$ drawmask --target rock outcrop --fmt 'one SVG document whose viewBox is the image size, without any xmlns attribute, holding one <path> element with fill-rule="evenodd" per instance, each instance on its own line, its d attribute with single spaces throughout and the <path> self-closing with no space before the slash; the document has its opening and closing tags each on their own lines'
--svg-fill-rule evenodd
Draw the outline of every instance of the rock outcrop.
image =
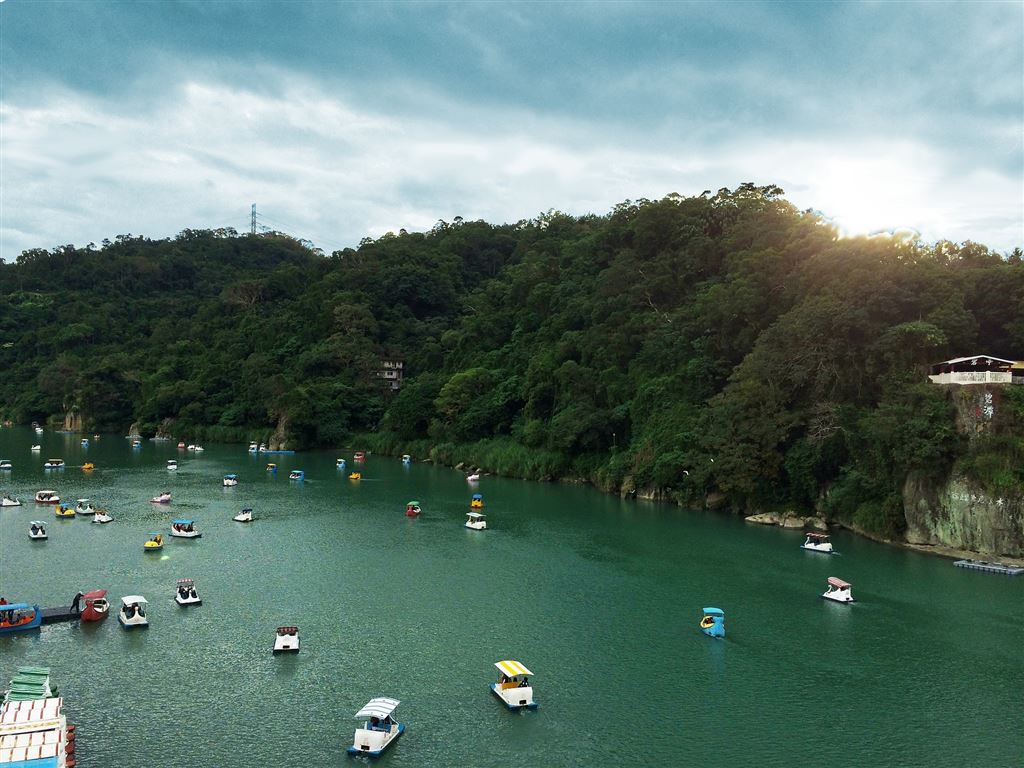
<svg viewBox="0 0 1024 768">
<path fill-rule="evenodd" d="M 134 422 L 129 428 L 128 437 L 135 438 L 141 438 L 140 429 L 140 422 Z"/>
<path fill-rule="evenodd" d="M 786 528 L 795 528 L 804 529 L 809 528 L 819 530 L 828 530 L 825 521 L 821 518 L 813 516 L 802 516 L 788 510 L 787 512 L 767 512 L 751 515 L 745 518 L 746 522 L 769 525 L 775 525 Z"/>
<path fill-rule="evenodd" d="M 72 406 L 65 411 L 62 429 L 65 431 L 76 432 L 80 432 L 84 431 L 84 419 L 77 406 Z"/>
<path fill-rule="evenodd" d="M 277 425 L 267 444 L 269 450 L 289 450 L 288 418 L 286 414 L 281 414 L 278 419 Z"/>
</svg>

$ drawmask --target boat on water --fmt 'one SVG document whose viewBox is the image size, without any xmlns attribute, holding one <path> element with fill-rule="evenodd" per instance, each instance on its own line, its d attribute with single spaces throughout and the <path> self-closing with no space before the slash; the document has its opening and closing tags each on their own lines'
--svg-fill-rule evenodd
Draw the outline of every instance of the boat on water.
<svg viewBox="0 0 1024 768">
<path fill-rule="evenodd" d="M 257 453 L 258 451 L 258 446 L 257 442 L 253 441 L 254 442 L 250 442 L 248 449 L 249 453 Z"/>
<path fill-rule="evenodd" d="M 162 534 L 155 532 L 150 534 L 150 538 L 144 543 L 144 552 L 154 552 L 162 550 L 164 543 Z"/>
<path fill-rule="evenodd" d="M 61 469 L 65 467 L 65 463 L 63 459 L 59 458 L 49 458 L 43 465 L 44 469 Z"/>
<path fill-rule="evenodd" d="M 34 430 L 36 434 L 43 434 L 44 429 L 40 426 L 36 426 L 35 425 Z"/>
<path fill-rule="evenodd" d="M 186 444 L 184 442 L 180 442 L 177 444 L 177 448 L 180 449 L 184 449 L 186 448 Z"/>
<path fill-rule="evenodd" d="M 253 510 L 250 508 L 246 508 L 232 518 L 234 521 L 241 522 L 252 522 L 254 518 L 253 517 Z"/>
<path fill-rule="evenodd" d="M 107 590 L 103 589 L 97 589 L 83 594 L 82 597 L 84 604 L 80 617 L 80 621 L 99 621 L 105 619 L 109 612 L 109 603 L 106 598 Z"/>
<path fill-rule="evenodd" d="M 346 750 L 349 755 L 364 755 L 372 757 L 378 756 L 405 731 L 405 725 L 394 720 L 393 714 L 400 702 L 396 699 L 385 697 L 379 697 L 371 700 L 355 714 L 355 719 L 364 721 L 363 725 L 355 730 L 353 744 Z"/>
<path fill-rule="evenodd" d="M 202 535 L 195 527 L 194 521 L 189 519 L 178 519 L 171 522 L 171 536 L 181 538 L 198 538 Z"/>
<path fill-rule="evenodd" d="M 490 686 L 493 693 L 511 709 L 536 709 L 538 705 L 534 700 L 532 686 L 529 681 L 529 676 L 534 674 L 518 661 L 510 660 L 504 660 L 494 663 L 501 673 L 499 679 Z"/>
<path fill-rule="evenodd" d="M 471 498 L 470 507 L 472 509 L 480 509 L 484 507 L 482 494 L 478 493 L 474 493 Z"/>
<path fill-rule="evenodd" d="M 724 611 L 722 609 L 713 607 L 705 607 L 703 610 L 703 616 L 700 623 L 700 627 L 702 632 L 712 637 L 719 638 L 723 638 L 726 636 Z"/>
<path fill-rule="evenodd" d="M 81 441 L 81 445 L 84 449 L 89 447 L 89 442 L 88 438 L 82 438 Z"/>
<path fill-rule="evenodd" d="M 403 454 L 401 458 L 403 465 L 411 465 L 412 459 L 411 455 L 407 454 Z"/>
<path fill-rule="evenodd" d="M 93 471 L 95 467 L 92 462 L 87 462 L 82 465 L 82 472 L 89 472 Z"/>
<path fill-rule="evenodd" d="M 822 598 L 841 603 L 853 603 L 855 601 L 852 595 L 852 585 L 845 581 L 836 577 L 828 577 L 827 582 L 828 586 L 826 592 L 822 594 Z"/>
<path fill-rule="evenodd" d="M 153 503 L 166 504 L 171 502 L 172 496 L 170 492 L 163 492 L 149 500 Z"/>
<path fill-rule="evenodd" d="M 175 460 L 168 460 L 166 467 L 167 471 L 178 471 L 178 462 Z"/>
<path fill-rule="evenodd" d="M 480 479 L 480 473 L 475 472 L 466 476 L 467 482 L 472 483 L 477 483 Z"/>
<path fill-rule="evenodd" d="M 463 527 L 474 530 L 487 530 L 487 524 L 485 515 L 481 513 L 470 511 L 472 512 L 467 513 L 467 519 Z"/>
<path fill-rule="evenodd" d="M 235 474 L 227 474 L 223 476 L 222 483 L 224 487 L 230 487 L 237 486 L 238 482 L 237 475 Z"/>
<path fill-rule="evenodd" d="M 361 462 L 365 460 L 365 451 L 358 451 L 354 453 L 353 460 L 356 462 Z"/>
<path fill-rule="evenodd" d="M 75 509 L 69 504 L 65 505 L 59 503 L 55 508 L 55 516 L 59 518 L 73 518 L 76 516 Z"/>
<path fill-rule="evenodd" d="M 146 614 L 146 607 L 149 603 L 143 596 L 137 595 L 130 595 L 121 598 L 121 605 L 118 616 L 119 621 L 125 629 L 130 629 L 140 627 L 146 627 L 149 623 Z"/>
<path fill-rule="evenodd" d="M 35 502 L 43 504 L 60 504 L 60 498 L 56 491 L 52 490 L 41 490 L 36 492 L 35 497 Z"/>
<path fill-rule="evenodd" d="M 13 466 L 12 462 L 8 459 L 0 459 L 0 471 L 13 471 Z"/>
<path fill-rule="evenodd" d="M 266 466 L 266 470 L 268 473 L 275 474 L 277 473 L 277 465 L 274 463 L 268 463 Z"/>
<path fill-rule="evenodd" d="M 41 452 L 41 445 L 32 445 L 30 449 L 32 453 L 33 452 L 36 453 Z"/>
<path fill-rule="evenodd" d="M 105 509 L 96 509 L 92 522 L 99 524 L 105 524 L 113 521 L 113 519 Z"/>
<path fill-rule="evenodd" d="M 267 447 L 265 443 L 260 443 L 258 447 L 258 452 L 260 453 L 264 453 L 267 451 Z"/>
<path fill-rule="evenodd" d="M 817 552 L 827 554 L 838 554 L 834 551 L 829 535 L 815 532 L 809 532 L 805 534 L 806 538 L 801 548 L 808 551 Z"/>
<path fill-rule="evenodd" d="M 204 452 L 205 449 L 200 445 L 196 444 L 198 445 L 195 445 L 193 450 L 198 453 L 199 452 Z"/>
<path fill-rule="evenodd" d="M 289 480 L 302 481 L 304 480 L 304 470 L 292 470 L 289 474 Z"/>
<path fill-rule="evenodd" d="M 296 626 L 281 626 L 277 628 L 273 648 L 273 653 L 292 652 L 298 652 L 300 647 L 298 629 Z"/>
<path fill-rule="evenodd" d="M 0 707 L 0 765 L 16 768 L 75 768 L 75 726 L 67 724 L 63 708 L 63 700 L 49 678 L 49 668 L 21 666 L 10 682 L 7 695 Z"/>
<path fill-rule="evenodd" d="M 336 458 L 336 467 L 338 470 L 342 470 L 346 469 L 347 464 L 345 458 Z"/>
<path fill-rule="evenodd" d="M 134 439 L 132 443 L 132 448 L 135 449 L 141 449 L 142 445 L 142 441 L 139 439 Z"/>
<path fill-rule="evenodd" d="M 406 504 L 405 515 L 408 517 L 416 517 L 420 515 L 422 511 L 420 504 L 417 500 L 411 500 Z"/>
<path fill-rule="evenodd" d="M 202 601 L 197 592 L 194 580 L 190 579 L 178 579 L 176 583 L 175 600 L 179 606 L 201 605 Z"/>
<path fill-rule="evenodd" d="M 5 495 L 0 501 L 0 507 L 10 507 L 21 506 L 22 502 L 14 496 L 9 495 Z"/>
<path fill-rule="evenodd" d="M 45 527 L 45 523 L 41 521 L 33 521 L 30 523 L 29 538 L 33 540 L 46 540 L 48 537 Z"/>
<path fill-rule="evenodd" d="M 30 605 L 26 603 L 6 603 L 0 605 L 0 635 L 36 629 L 41 625 L 42 615 L 39 605 Z"/>
<path fill-rule="evenodd" d="M 361 473 L 359 472 L 353 472 L 349 474 L 348 479 L 351 480 L 360 480 L 361 478 Z"/>
<path fill-rule="evenodd" d="M 96 511 L 90 500 L 91 499 L 83 498 L 77 500 L 75 511 L 80 515 L 95 515 Z"/>
</svg>

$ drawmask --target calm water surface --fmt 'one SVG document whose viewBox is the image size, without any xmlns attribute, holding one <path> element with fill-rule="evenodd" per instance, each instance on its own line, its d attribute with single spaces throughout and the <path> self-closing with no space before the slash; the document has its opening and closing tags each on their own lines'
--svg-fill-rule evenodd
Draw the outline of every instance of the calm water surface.
<svg viewBox="0 0 1024 768">
<path fill-rule="evenodd" d="M 137 592 L 150 599 L 150 629 L 126 633 L 113 615 L 101 624 L 58 624 L 24 636 L 0 638 L 0 676 L 7 681 L 18 664 L 49 665 L 79 728 L 80 768 L 116 766 L 348 766 L 355 711 L 372 696 L 394 696 L 408 731 L 378 762 L 383 766 L 672 766 L 712 762 L 722 766 L 1021 766 L 1024 754 L 1024 579 L 961 571 L 947 561 L 887 547 L 838 532 L 839 558 L 801 552 L 799 534 L 661 505 L 620 501 L 589 489 L 485 477 L 480 485 L 492 529 L 478 533 L 461 528 L 472 488 L 455 471 L 370 457 L 357 484 L 333 467 L 337 452 L 255 458 L 241 446 L 210 446 L 198 456 L 149 440 L 134 452 L 128 440 L 107 434 L 82 450 L 78 436 L 0 430 L 0 455 L 15 462 L 1 489 L 28 499 L 40 488 L 55 487 L 66 500 L 86 496 L 109 509 L 116 522 L 100 527 L 83 518 L 57 520 L 48 506 L 0 509 L 0 595 L 48 606 L 69 603 L 76 591 L 103 587 L 112 599 Z M 511 714 L 488 692 L 496 660 L 514 658 L 532 668 L 539 711 Z M 161 555 L 143 554 L 145 536 L 180 516 L 197 519 L 201 540 L 169 539 Z M 271 656 L 274 627 L 299 624 L 303 650 L 296 657 Z M 844 607 L 818 599 L 830 574 L 851 581 L 859 604 Z M 726 610 L 728 639 L 713 641 L 697 631 L 703 605 Z M 180 609 L 173 601 L 174 579 L 195 578 L 204 604 Z M 51 522 L 48 542 L 30 542 L 27 523 L 36 517 Z M 404 518 L 404 503 L 414 497 L 423 503 L 422 519 Z M 49 455 L 66 458 L 68 469 L 45 473 L 41 464 Z M 230 520 L 244 506 L 253 506 L 258 519 L 248 526 Z M 163 489 L 175 495 L 169 508 L 146 503 Z M 220 487 L 224 472 L 239 473 L 237 488 Z M 288 482 L 290 468 L 305 469 L 305 483 Z M 163 469 L 171 457 L 182 464 L 176 475 Z M 279 463 L 276 477 L 263 471 L 267 459 Z M 97 464 L 89 476 L 77 468 L 87 459 Z"/>
</svg>

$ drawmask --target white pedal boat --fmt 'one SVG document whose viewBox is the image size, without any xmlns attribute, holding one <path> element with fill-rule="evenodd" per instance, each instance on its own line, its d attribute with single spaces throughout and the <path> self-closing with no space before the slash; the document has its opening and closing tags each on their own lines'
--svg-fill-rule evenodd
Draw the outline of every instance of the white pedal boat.
<svg viewBox="0 0 1024 768">
<path fill-rule="evenodd" d="M 829 535 L 815 532 L 807 532 L 805 541 L 800 547 L 805 550 L 827 554 L 835 554 Z"/>
<path fill-rule="evenodd" d="M 119 609 L 118 619 L 125 629 L 148 626 L 148 619 L 145 612 L 147 601 L 143 596 L 133 595 L 122 597 L 120 611 Z"/>
<path fill-rule="evenodd" d="M 13 471 L 13 465 L 11 461 L 7 459 L 0 459 L 0 471 Z"/>
<path fill-rule="evenodd" d="M 167 460 L 167 471 L 178 471 L 178 462 L 175 460 Z"/>
<path fill-rule="evenodd" d="M 10 507 L 21 506 L 22 502 L 15 497 L 9 495 L 5 495 L 0 501 L 0 507 Z"/>
<path fill-rule="evenodd" d="M 237 475 L 235 474 L 227 474 L 223 476 L 222 483 L 224 487 L 230 487 L 237 486 L 238 482 Z"/>
<path fill-rule="evenodd" d="M 254 518 L 253 517 L 253 510 L 250 508 L 244 508 L 239 514 L 235 515 L 232 519 L 238 522 L 252 522 Z"/>
<path fill-rule="evenodd" d="M 199 538 L 203 534 L 195 529 L 195 521 L 187 519 L 178 519 L 171 522 L 171 537 L 186 538 Z"/>
<path fill-rule="evenodd" d="M 826 592 L 822 594 L 822 598 L 841 603 L 851 603 L 856 602 L 852 596 L 852 585 L 836 577 L 828 577 L 828 587 Z"/>
<path fill-rule="evenodd" d="M 504 660 L 494 663 L 501 673 L 497 682 L 491 684 L 491 691 L 511 709 L 535 709 L 539 705 L 534 701 L 532 686 L 529 682 L 528 676 L 534 674 L 518 661 L 510 660 Z"/>
<path fill-rule="evenodd" d="M 41 521 L 33 521 L 30 523 L 29 538 L 33 540 L 46 540 L 48 537 L 45 527 L 45 523 Z"/>
<path fill-rule="evenodd" d="M 464 525 L 466 528 L 474 530 L 485 530 L 487 527 L 486 517 L 484 514 L 476 512 L 469 512 L 467 515 L 467 519 Z"/>
<path fill-rule="evenodd" d="M 356 719 L 365 720 L 363 726 L 355 730 L 353 744 L 347 750 L 348 754 L 355 755 L 378 756 L 405 731 L 405 725 L 396 721 L 392 715 L 400 702 L 394 698 L 380 697 L 371 700 L 355 715 Z"/>
<path fill-rule="evenodd" d="M 99 524 L 103 524 L 108 523 L 113 521 L 113 519 L 105 510 L 101 509 L 97 509 L 94 514 L 92 522 Z"/>
<path fill-rule="evenodd" d="M 175 600 L 177 604 L 182 606 L 195 605 L 201 605 L 202 601 L 196 590 L 194 580 L 190 579 L 178 579 L 176 583 Z"/>
<path fill-rule="evenodd" d="M 171 492 L 162 492 L 157 496 L 153 497 L 150 501 L 152 503 L 164 504 L 171 503 L 172 497 Z"/>
<path fill-rule="evenodd" d="M 96 511 L 92 504 L 90 499 L 83 498 L 77 500 L 75 511 L 79 515 L 95 515 Z"/>
<path fill-rule="evenodd" d="M 298 652 L 300 648 L 298 628 L 294 626 L 282 626 L 277 628 L 273 649 L 273 653 L 290 652 Z"/>
</svg>

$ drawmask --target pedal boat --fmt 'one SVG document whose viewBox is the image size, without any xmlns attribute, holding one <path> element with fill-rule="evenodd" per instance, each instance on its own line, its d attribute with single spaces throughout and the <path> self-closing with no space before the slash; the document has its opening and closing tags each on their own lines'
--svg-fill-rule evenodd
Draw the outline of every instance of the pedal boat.
<svg viewBox="0 0 1024 768">
<path fill-rule="evenodd" d="M 356 462 L 363 462 L 365 459 L 365 452 L 359 451 L 354 453 L 353 460 Z"/>
<path fill-rule="evenodd" d="M 73 518 L 76 516 L 75 509 L 69 505 L 62 505 L 58 504 L 55 509 L 55 516 L 59 518 Z"/>
<path fill-rule="evenodd" d="M 5 495 L 0 501 L 0 507 L 9 507 L 22 506 L 22 502 L 17 498 L 10 495 Z"/>
<path fill-rule="evenodd" d="M 0 459 L 0 471 L 13 471 L 13 465 L 11 461 L 7 459 Z"/>
<path fill-rule="evenodd" d="M 104 524 L 112 522 L 114 520 L 105 509 L 97 509 L 93 517 L 92 523 L 99 524 Z"/>
<path fill-rule="evenodd" d="M 482 494 L 478 493 L 474 493 L 471 498 L 470 507 L 472 509 L 481 509 L 484 507 Z"/>
<path fill-rule="evenodd" d="M 337 458 L 336 461 L 336 470 L 342 471 L 346 469 L 347 464 L 345 458 Z"/>
<path fill-rule="evenodd" d="M 41 445 L 32 445 L 30 449 L 32 453 L 33 452 L 40 452 L 41 450 Z"/>
<path fill-rule="evenodd" d="M 245 508 L 238 514 L 233 517 L 233 521 L 242 522 L 252 522 L 254 518 L 253 517 L 253 510 L 250 508 Z"/>
<path fill-rule="evenodd" d="M 237 486 L 238 482 L 237 475 L 235 474 L 225 474 L 222 481 L 223 487 L 230 487 Z"/>
<path fill-rule="evenodd" d="M 807 532 L 805 541 L 801 546 L 802 549 L 809 551 L 827 554 L 838 554 L 834 551 L 829 535 L 815 532 Z"/>
<path fill-rule="evenodd" d="M 289 480 L 298 481 L 304 481 L 304 470 L 292 470 L 289 474 Z"/>
<path fill-rule="evenodd" d="M 53 458 L 46 460 L 43 465 L 44 469 L 62 469 L 65 467 L 65 463 L 63 459 L 57 458 Z"/>
<path fill-rule="evenodd" d="M 171 503 L 172 497 L 170 492 L 162 492 L 157 496 L 153 497 L 150 501 L 151 503 L 164 504 Z"/>
<path fill-rule="evenodd" d="M 93 471 L 95 467 L 92 462 L 87 462 L 82 465 L 82 472 L 89 472 Z"/>
<path fill-rule="evenodd" d="M 724 611 L 718 608 L 712 607 L 705 607 L 703 610 L 703 616 L 700 625 L 701 631 L 712 637 L 719 638 L 724 638 L 726 634 L 724 623 L 725 622 Z"/>
<path fill-rule="evenodd" d="M 275 654 L 285 652 L 298 652 L 300 648 L 298 629 L 296 626 L 282 626 L 277 628 L 272 652 Z"/>
<path fill-rule="evenodd" d="M 151 533 L 149 539 L 144 544 L 144 552 L 155 552 L 161 550 L 163 547 L 163 536 L 159 533 Z"/>
<path fill-rule="evenodd" d="M 172 521 L 170 534 L 172 537 L 185 538 L 199 538 L 203 534 L 195 529 L 194 520 L 182 519 Z"/>
<path fill-rule="evenodd" d="M 852 585 L 845 581 L 836 577 L 828 577 L 827 581 L 828 585 L 826 592 L 822 594 L 822 598 L 841 603 L 853 603 L 855 601 L 852 595 Z"/>
<path fill-rule="evenodd" d="M 504 660 L 494 663 L 501 673 L 497 682 L 490 684 L 491 691 L 510 709 L 535 709 L 539 706 L 534 700 L 532 687 L 529 682 L 528 676 L 534 674 L 518 661 L 510 660 Z"/>
<path fill-rule="evenodd" d="M 352 481 L 357 481 L 361 479 L 361 473 L 359 472 L 353 472 L 349 474 L 348 479 Z"/>
<path fill-rule="evenodd" d="M 470 483 L 474 483 L 479 482 L 480 478 L 480 474 L 475 472 L 466 476 L 466 480 Z"/>
<path fill-rule="evenodd" d="M 254 454 L 258 452 L 258 444 L 254 441 L 255 442 L 250 442 L 248 449 L 249 453 L 253 453 Z"/>
<path fill-rule="evenodd" d="M 175 600 L 179 606 L 201 605 L 202 601 L 196 590 L 194 580 L 190 579 L 178 579 L 176 583 Z"/>
<path fill-rule="evenodd" d="M 268 473 L 275 474 L 277 473 L 277 465 L 274 463 L 268 463 L 266 466 L 266 470 Z"/>
<path fill-rule="evenodd" d="M 31 605 L 23 603 L 0 604 L 0 635 L 23 631 L 28 631 L 38 628 L 41 624 L 42 614 L 38 605 Z"/>
<path fill-rule="evenodd" d="M 33 521 L 30 523 L 29 538 L 33 540 L 45 540 L 49 537 L 46 531 L 44 522 L 40 521 Z"/>
<path fill-rule="evenodd" d="M 412 459 L 411 455 L 407 454 L 402 454 L 402 463 L 407 466 L 411 465 Z"/>
<path fill-rule="evenodd" d="M 52 490 L 41 490 L 36 492 L 35 497 L 35 502 L 43 504 L 60 504 L 60 498 L 56 491 Z"/>
<path fill-rule="evenodd" d="M 470 511 L 472 512 L 467 513 L 467 519 L 463 527 L 474 530 L 487 530 L 487 524 L 485 515 L 481 513 Z"/>
<path fill-rule="evenodd" d="M 76 505 L 75 510 L 77 514 L 85 516 L 86 515 L 95 515 L 96 511 L 89 499 L 85 498 L 81 499 L 78 499 Z"/>
<path fill-rule="evenodd" d="M 126 630 L 138 627 L 146 627 L 149 623 L 145 611 L 145 607 L 148 603 L 144 596 L 130 595 L 121 598 L 121 606 L 118 616 L 118 620 Z"/>
<path fill-rule="evenodd" d="M 168 460 L 166 467 L 167 471 L 178 471 L 178 462 L 175 460 Z"/>
<path fill-rule="evenodd" d="M 356 719 L 365 721 L 362 726 L 355 730 L 353 744 L 346 750 L 349 755 L 365 755 L 371 757 L 378 756 L 405 731 L 405 725 L 394 720 L 393 713 L 400 702 L 394 698 L 380 697 L 371 700 L 355 714 Z"/>
<path fill-rule="evenodd" d="M 408 502 L 406 507 L 405 514 L 408 517 L 417 517 L 422 513 L 421 507 L 418 501 L 414 500 Z"/>
<path fill-rule="evenodd" d="M 80 615 L 81 621 L 99 621 L 105 619 L 109 612 L 109 603 L 106 599 L 107 590 L 99 589 L 85 593 L 83 596 L 85 606 Z"/>
</svg>

